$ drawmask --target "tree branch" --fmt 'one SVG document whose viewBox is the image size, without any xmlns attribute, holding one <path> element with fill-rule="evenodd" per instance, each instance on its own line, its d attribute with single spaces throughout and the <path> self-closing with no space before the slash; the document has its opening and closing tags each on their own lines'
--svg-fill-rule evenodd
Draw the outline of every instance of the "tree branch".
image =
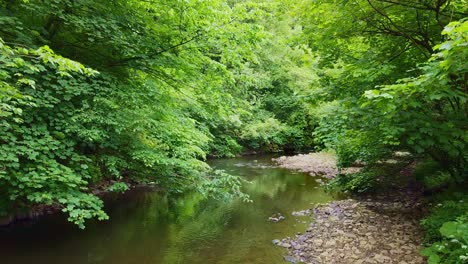
<svg viewBox="0 0 468 264">
<path fill-rule="evenodd" d="M 380 15 L 385 18 L 388 22 L 394 29 L 387 27 L 386 28 L 384 24 L 384 32 L 391 35 L 404 37 L 410 40 L 415 44 L 422 47 L 432 55 L 433 51 L 432 47 L 425 38 L 419 39 L 415 38 L 409 34 L 402 28 L 395 23 L 387 14 L 378 8 L 373 4 L 371 0 L 367 0 L 368 3 L 374 11 L 375 11 Z M 421 32 L 417 32 L 420 33 L 421 36 Z"/>
<path fill-rule="evenodd" d="M 198 31 L 195 35 L 190 38 L 180 42 L 179 43 L 159 51 L 149 54 L 138 55 L 136 56 L 125 58 L 119 60 L 109 64 L 108 67 L 117 67 L 126 66 L 131 62 L 140 60 L 144 60 L 153 59 L 158 56 L 164 53 L 189 43 L 201 36 L 201 35 Z"/>
</svg>

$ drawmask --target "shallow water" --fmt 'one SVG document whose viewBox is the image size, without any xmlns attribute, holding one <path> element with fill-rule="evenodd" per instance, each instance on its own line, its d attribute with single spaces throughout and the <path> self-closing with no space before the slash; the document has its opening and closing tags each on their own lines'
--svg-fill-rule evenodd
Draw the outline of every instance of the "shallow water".
<svg viewBox="0 0 468 264">
<path fill-rule="evenodd" d="M 78 264 L 99 263 L 118 264 L 207 263 L 285 263 L 283 257 L 285 250 L 271 244 L 273 239 L 283 238 L 305 230 L 309 217 L 292 217 L 291 212 L 313 207 L 315 203 L 330 201 L 332 197 L 319 188 L 315 178 L 305 174 L 274 167 L 270 156 L 252 156 L 239 158 L 214 160 L 210 162 L 212 166 L 243 177 L 250 181 L 244 188 L 254 203 L 244 203 L 240 201 L 224 202 L 201 198 L 196 194 L 175 198 L 170 198 L 162 192 L 132 191 L 106 202 L 106 207 L 111 219 L 104 222 L 89 222 L 84 231 L 66 222 L 62 216 L 48 216 L 34 222 L 23 223 L 7 229 L 0 229 L 0 264 L 56 264 Z M 278 212 L 287 217 L 284 221 L 274 223 L 268 222 L 268 217 Z"/>
</svg>

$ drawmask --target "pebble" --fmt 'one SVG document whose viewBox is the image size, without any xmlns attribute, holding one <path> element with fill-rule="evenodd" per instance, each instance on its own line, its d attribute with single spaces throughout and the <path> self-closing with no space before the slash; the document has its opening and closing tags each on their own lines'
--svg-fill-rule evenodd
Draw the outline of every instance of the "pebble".
<svg viewBox="0 0 468 264">
<path fill-rule="evenodd" d="M 379 197 L 367 200 L 358 200 L 350 199 L 332 202 L 313 209 L 300 211 L 297 215 L 301 215 L 306 211 L 310 211 L 314 215 L 314 220 L 310 225 L 305 233 L 300 234 L 293 238 L 284 239 L 283 241 L 273 240 L 274 244 L 287 248 L 289 255 L 284 259 L 292 263 L 296 263 L 300 260 L 305 263 L 335 263 L 339 264 L 356 263 L 403 263 L 408 262 L 416 264 L 425 263 L 425 259 L 419 254 L 422 234 L 418 221 L 419 221 L 421 205 L 416 197 L 401 196 L 395 195 L 395 197 L 402 197 L 406 200 L 401 200 L 385 197 Z M 295 262 L 287 260 L 294 258 Z"/>
</svg>

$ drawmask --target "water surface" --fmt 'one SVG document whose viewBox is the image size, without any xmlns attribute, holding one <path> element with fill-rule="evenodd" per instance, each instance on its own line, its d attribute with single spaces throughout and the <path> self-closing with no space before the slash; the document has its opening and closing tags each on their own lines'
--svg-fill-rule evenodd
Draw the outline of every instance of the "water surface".
<svg viewBox="0 0 468 264">
<path fill-rule="evenodd" d="M 110 216 L 110 220 L 103 222 L 89 222 L 85 230 L 81 230 L 66 222 L 62 216 L 48 216 L 34 222 L 23 223 L 7 229 L 0 229 L 0 264 L 89 264 L 94 263 L 117 264 L 162 264 L 185 263 L 192 264 L 264 263 L 285 263 L 283 256 L 286 250 L 272 245 L 271 240 L 291 236 L 298 232 L 303 232 L 307 225 L 308 217 L 293 217 L 290 212 L 313 207 L 315 203 L 330 201 L 331 197 L 319 188 L 315 178 L 305 174 L 274 167 L 270 156 L 252 157 L 214 160 L 210 162 L 212 166 L 243 177 L 251 182 L 244 187 L 254 203 L 246 203 L 239 201 L 225 202 L 201 198 L 195 194 L 175 198 L 159 192 L 132 191 L 106 202 L 106 209 Z M 278 212 L 287 217 L 284 221 L 277 223 L 268 222 L 268 217 Z"/>
</svg>

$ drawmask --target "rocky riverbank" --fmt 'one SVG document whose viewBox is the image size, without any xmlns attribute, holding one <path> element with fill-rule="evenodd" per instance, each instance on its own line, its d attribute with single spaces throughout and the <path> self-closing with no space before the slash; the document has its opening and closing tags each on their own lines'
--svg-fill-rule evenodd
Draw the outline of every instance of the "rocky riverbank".
<svg viewBox="0 0 468 264">
<path fill-rule="evenodd" d="M 422 235 L 419 223 L 423 210 L 422 195 L 417 188 L 406 187 L 375 195 L 367 196 L 332 202 L 315 208 L 293 213 L 294 217 L 303 217 L 309 213 L 312 215 L 312 221 L 307 231 L 292 238 L 272 241 L 277 245 L 288 249 L 287 261 L 295 263 L 335 263 L 339 264 L 360 263 L 412 263 L 416 264 L 425 263 L 425 259 L 420 255 Z M 330 178 L 336 171 L 332 161 L 321 165 L 319 160 L 327 156 L 321 155 L 309 154 L 292 157 L 284 157 L 277 159 L 280 165 L 287 168 L 298 169 L 313 174 L 325 171 Z"/>
<path fill-rule="evenodd" d="M 313 220 L 306 232 L 293 238 L 287 238 L 280 241 L 276 241 L 277 245 L 288 248 L 289 255 L 285 258 L 292 262 L 319 263 L 425 263 L 423 257 L 419 254 L 422 235 L 419 224 L 421 209 L 421 202 L 414 193 L 408 193 L 402 198 L 390 197 L 385 195 L 360 200 L 352 199 L 337 201 L 324 205 L 313 210 Z"/>
<path fill-rule="evenodd" d="M 335 154 L 324 152 L 320 152 L 318 153 L 300 154 L 293 156 L 284 156 L 277 158 L 273 159 L 279 166 L 283 168 L 296 170 L 308 173 L 312 176 L 320 176 L 328 178 L 332 178 L 336 176 L 338 172 L 343 173 L 350 173 L 359 171 L 361 167 L 352 167 L 339 171 L 336 164 L 337 162 Z"/>
</svg>

